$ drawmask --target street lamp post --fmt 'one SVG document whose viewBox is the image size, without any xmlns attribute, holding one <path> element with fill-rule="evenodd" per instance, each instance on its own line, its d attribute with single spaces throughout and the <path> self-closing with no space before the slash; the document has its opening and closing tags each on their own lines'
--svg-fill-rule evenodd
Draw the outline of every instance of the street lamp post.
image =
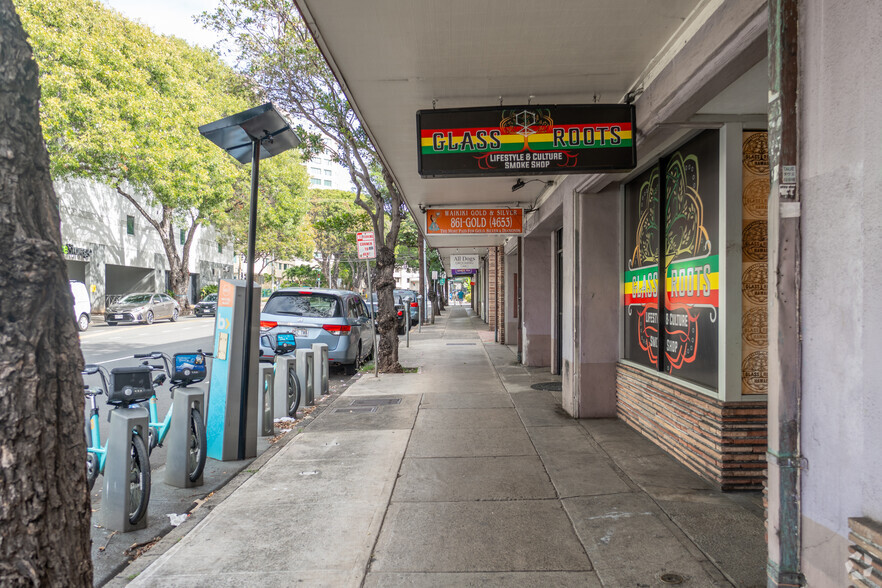
<svg viewBox="0 0 882 588">
<path fill-rule="evenodd" d="M 255 244 L 256 240 L 257 204 L 260 159 L 268 158 L 298 146 L 301 141 L 270 102 L 230 116 L 199 127 L 199 132 L 243 164 L 251 160 L 251 189 L 249 226 L 247 243 L 245 305 L 245 326 L 241 377 L 238 449 L 238 459 L 244 459 L 246 450 L 247 404 L 252 343 L 251 336 L 251 325 L 254 302 L 253 297 Z"/>
</svg>

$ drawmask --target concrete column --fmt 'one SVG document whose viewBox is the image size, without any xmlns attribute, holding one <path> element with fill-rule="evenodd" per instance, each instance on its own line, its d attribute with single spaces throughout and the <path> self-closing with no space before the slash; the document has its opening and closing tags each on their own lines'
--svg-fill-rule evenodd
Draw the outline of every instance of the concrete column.
<svg viewBox="0 0 882 588">
<path fill-rule="evenodd" d="M 619 217 L 619 189 L 617 184 L 597 194 L 580 196 L 580 212 L 578 220 L 580 271 L 578 275 L 579 286 L 577 302 L 580 325 L 579 362 L 577 366 L 580 385 L 578 400 L 580 418 L 604 418 L 616 416 L 616 364 L 618 356 L 618 342 L 620 299 L 620 271 L 618 251 L 621 235 Z"/>
<path fill-rule="evenodd" d="M 517 302 L 515 281 L 521 279 L 518 274 L 516 239 L 512 239 L 508 244 L 512 247 L 507 251 L 503 250 L 504 258 L 503 293 L 505 301 L 503 313 L 504 319 L 504 330 L 506 334 L 505 343 L 511 345 L 517 344 L 517 333 L 518 319 L 516 315 Z"/>
<path fill-rule="evenodd" d="M 506 302 L 505 273 L 505 256 L 503 247 L 500 246 L 496 248 L 496 272 L 495 279 L 496 283 L 497 309 L 496 323 L 498 334 L 498 342 L 502 344 L 506 344 L 505 306 Z"/>
<path fill-rule="evenodd" d="M 578 294 L 579 284 L 578 278 L 580 274 L 579 261 L 581 250 L 578 246 L 579 240 L 579 228 L 578 224 L 580 200 L 582 196 L 573 193 L 563 196 L 563 248 L 562 287 L 561 298 L 563 310 L 562 317 L 561 372 L 562 384 L 562 407 L 567 413 L 576 418 L 580 418 L 580 401 L 579 356 L 580 331 L 581 325 L 578 302 L 580 299 Z"/>
<path fill-rule="evenodd" d="M 554 290 L 552 286 L 554 259 L 551 243 L 547 235 L 523 238 L 523 291 L 522 295 L 523 319 L 523 364 L 529 366 L 551 366 L 553 319 L 553 297 L 548 294 Z"/>
<path fill-rule="evenodd" d="M 488 296 L 487 298 L 488 304 L 486 316 L 486 320 L 492 331 L 497 326 L 496 319 L 497 296 L 496 293 L 497 257 L 497 249 L 494 247 L 488 250 L 488 257 L 487 286 Z"/>
</svg>

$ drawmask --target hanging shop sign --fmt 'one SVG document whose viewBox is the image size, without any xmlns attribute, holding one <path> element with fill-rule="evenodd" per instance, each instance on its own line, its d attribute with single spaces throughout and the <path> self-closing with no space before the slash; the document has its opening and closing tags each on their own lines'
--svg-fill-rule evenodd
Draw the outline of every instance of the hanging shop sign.
<svg viewBox="0 0 882 588">
<path fill-rule="evenodd" d="M 464 209 L 427 209 L 426 214 L 427 224 L 426 233 L 430 235 L 455 234 L 520 234 L 523 229 L 523 208 L 466 208 Z"/>
<path fill-rule="evenodd" d="M 418 172 L 424 178 L 437 177 L 514 176 L 548 174 L 629 171 L 636 166 L 635 127 L 635 110 L 633 105 L 620 104 L 516 106 L 456 109 L 422 110 L 417 112 L 418 148 Z"/>
<path fill-rule="evenodd" d="M 477 269 L 451 269 L 451 276 L 458 276 L 473 275 L 477 273 Z"/>
<path fill-rule="evenodd" d="M 470 273 L 477 270 L 479 261 L 479 255 L 469 255 L 457 254 L 450 256 L 450 266 L 453 271 L 460 270 L 468 270 Z"/>
</svg>

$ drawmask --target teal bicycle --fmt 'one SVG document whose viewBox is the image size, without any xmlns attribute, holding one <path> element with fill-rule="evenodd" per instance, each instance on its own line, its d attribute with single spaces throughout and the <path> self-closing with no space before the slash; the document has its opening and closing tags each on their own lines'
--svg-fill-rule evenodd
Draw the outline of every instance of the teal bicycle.
<svg viewBox="0 0 882 588">
<path fill-rule="evenodd" d="M 153 395 L 153 383 L 150 379 L 150 371 L 142 368 L 115 368 L 108 374 L 106 369 L 97 365 L 91 364 L 85 366 L 82 375 L 87 376 L 99 375 L 104 388 L 84 387 L 84 393 L 90 404 L 89 428 L 86 432 L 87 451 L 86 462 L 88 488 L 91 491 L 99 474 L 103 473 L 107 454 L 107 445 L 101 442 L 99 411 L 97 397 L 106 393 L 108 405 L 112 406 L 111 410 L 139 405 Z M 134 505 L 134 510 L 128 514 L 130 524 L 136 524 L 146 513 L 150 495 L 151 479 L 148 449 L 141 435 L 133 430 L 130 437 L 131 451 L 131 469 L 129 475 L 130 504 Z M 108 380 L 112 385 L 108 387 Z"/>
<path fill-rule="evenodd" d="M 176 353 L 173 358 L 166 353 L 157 351 L 146 354 L 135 354 L 133 358 L 162 360 L 163 365 L 151 365 L 145 360 L 142 365 L 155 371 L 160 370 L 164 371 L 153 381 L 156 386 L 164 384 L 167 376 L 171 384 L 169 391 L 173 400 L 175 389 L 204 381 L 206 374 L 206 359 L 213 355 L 199 350 L 194 353 Z M 195 482 L 200 478 L 205 467 L 207 442 L 204 420 L 198 408 L 193 407 L 190 412 L 189 423 L 187 470 L 190 481 Z M 169 432 L 173 413 L 173 402 L 169 407 L 162 421 L 159 417 L 155 392 L 149 399 L 148 406 L 149 413 L 148 446 L 151 453 L 154 448 L 162 445 Z"/>
</svg>

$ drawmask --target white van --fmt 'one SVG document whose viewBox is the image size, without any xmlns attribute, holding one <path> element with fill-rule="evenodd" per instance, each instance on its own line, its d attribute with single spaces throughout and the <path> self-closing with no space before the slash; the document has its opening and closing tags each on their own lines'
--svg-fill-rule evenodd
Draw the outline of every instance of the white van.
<svg viewBox="0 0 882 588">
<path fill-rule="evenodd" d="M 88 291 L 84 283 L 70 279 L 70 285 L 74 303 L 74 314 L 79 330 L 84 331 L 90 326 L 91 304 Z"/>
</svg>

